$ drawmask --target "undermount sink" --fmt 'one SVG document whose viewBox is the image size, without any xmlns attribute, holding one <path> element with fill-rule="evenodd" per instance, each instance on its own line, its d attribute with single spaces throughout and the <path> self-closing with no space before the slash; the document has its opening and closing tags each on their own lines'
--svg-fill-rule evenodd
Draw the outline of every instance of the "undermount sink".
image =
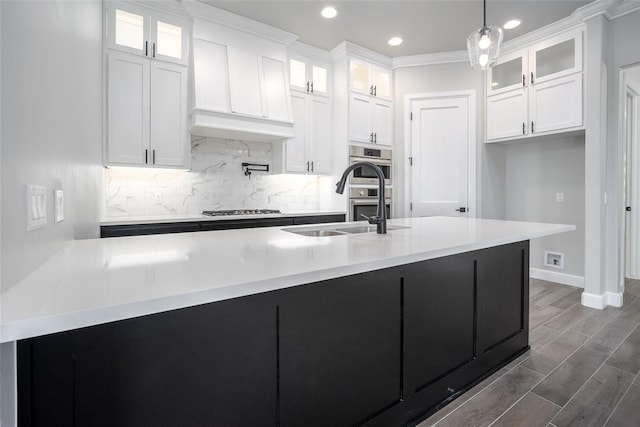
<svg viewBox="0 0 640 427">
<path fill-rule="evenodd" d="M 355 225 L 351 224 L 346 226 L 330 228 L 284 228 L 281 230 L 304 236 L 317 237 L 322 237 L 355 234 L 376 232 L 376 225 Z M 411 228 L 407 226 L 387 225 L 387 231 L 392 231 L 398 229 Z"/>
</svg>

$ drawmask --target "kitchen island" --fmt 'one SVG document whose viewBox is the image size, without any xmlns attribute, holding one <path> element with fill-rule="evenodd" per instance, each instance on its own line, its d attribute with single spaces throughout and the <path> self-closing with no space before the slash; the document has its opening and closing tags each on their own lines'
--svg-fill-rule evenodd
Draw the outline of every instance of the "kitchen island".
<svg viewBox="0 0 640 427">
<path fill-rule="evenodd" d="M 383 235 L 368 233 L 322 237 L 299 236 L 279 228 L 266 228 L 75 241 L 2 296 L 2 342 L 17 341 L 19 425 L 272 425 L 401 425 L 412 422 L 528 349 L 528 239 L 574 230 L 574 226 L 458 218 L 437 217 L 389 220 L 389 226 L 405 226 Z"/>
</svg>

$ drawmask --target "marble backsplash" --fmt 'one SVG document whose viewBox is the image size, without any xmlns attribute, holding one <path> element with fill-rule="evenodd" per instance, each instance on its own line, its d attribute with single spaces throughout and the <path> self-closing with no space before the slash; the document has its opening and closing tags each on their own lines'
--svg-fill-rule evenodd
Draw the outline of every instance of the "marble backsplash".
<svg viewBox="0 0 640 427">
<path fill-rule="evenodd" d="M 278 209 L 284 212 L 301 211 L 318 211 L 320 202 L 321 178 L 317 176 L 274 174 L 254 171 L 250 177 L 244 175 L 243 162 L 273 165 L 271 144 L 195 137 L 192 141 L 192 167 L 190 171 L 162 170 L 139 168 L 104 168 L 104 219 L 135 216 L 178 215 L 198 214 L 205 210 L 234 209 Z"/>
</svg>

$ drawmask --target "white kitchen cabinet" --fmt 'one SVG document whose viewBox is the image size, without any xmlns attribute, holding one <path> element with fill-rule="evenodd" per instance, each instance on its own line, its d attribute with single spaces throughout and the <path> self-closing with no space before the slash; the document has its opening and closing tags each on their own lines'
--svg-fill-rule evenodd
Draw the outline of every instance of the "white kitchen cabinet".
<svg viewBox="0 0 640 427">
<path fill-rule="evenodd" d="M 126 2 L 108 2 L 108 30 L 107 35 L 109 48 L 137 55 L 186 65 L 188 58 L 189 25 L 188 21 L 177 16 L 142 7 Z"/>
<path fill-rule="evenodd" d="M 188 142 L 186 126 L 187 78 L 187 68 L 180 65 L 153 61 L 136 55 L 110 50 L 108 59 L 107 140 L 107 163 L 111 165 L 125 165 L 171 167 L 188 167 Z"/>
<path fill-rule="evenodd" d="M 373 64 L 362 60 L 352 58 L 349 65 L 350 75 L 349 85 L 351 91 L 385 99 L 390 100 L 392 96 L 391 89 L 391 70 Z"/>
<path fill-rule="evenodd" d="M 523 49 L 503 55 L 487 74 L 486 125 L 486 138 L 488 142 L 525 138 L 539 135 L 571 131 L 579 129 L 583 126 L 582 43 L 582 30 L 575 30 L 546 39 Z"/>
<path fill-rule="evenodd" d="M 392 106 L 391 102 L 371 96 L 351 92 L 349 98 L 349 140 L 354 142 L 369 143 L 391 146 L 392 112 Z"/>
<path fill-rule="evenodd" d="M 331 174 L 331 145 L 332 141 L 331 116 L 331 104 L 329 98 L 300 93 L 295 91 L 291 94 L 294 120 L 294 137 L 274 147 L 274 170 L 279 173 Z"/>
<path fill-rule="evenodd" d="M 295 54 L 289 54 L 289 81 L 291 89 L 309 93 L 328 96 L 330 87 L 330 64 L 320 61 L 316 59 Z"/>
<path fill-rule="evenodd" d="M 204 20 L 194 19 L 194 102 L 191 126 L 191 133 L 198 135 L 271 142 L 291 137 L 293 125 L 287 68 L 286 46 L 273 41 L 235 28 L 231 28 Z"/>
</svg>

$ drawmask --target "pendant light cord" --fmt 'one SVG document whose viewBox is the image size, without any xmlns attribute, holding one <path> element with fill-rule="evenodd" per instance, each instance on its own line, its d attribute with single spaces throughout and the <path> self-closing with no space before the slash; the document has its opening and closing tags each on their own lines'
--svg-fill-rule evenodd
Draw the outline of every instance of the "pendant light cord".
<svg viewBox="0 0 640 427">
<path fill-rule="evenodd" d="M 486 27 L 486 0 L 483 0 L 483 14 L 484 20 L 483 27 Z"/>
</svg>

